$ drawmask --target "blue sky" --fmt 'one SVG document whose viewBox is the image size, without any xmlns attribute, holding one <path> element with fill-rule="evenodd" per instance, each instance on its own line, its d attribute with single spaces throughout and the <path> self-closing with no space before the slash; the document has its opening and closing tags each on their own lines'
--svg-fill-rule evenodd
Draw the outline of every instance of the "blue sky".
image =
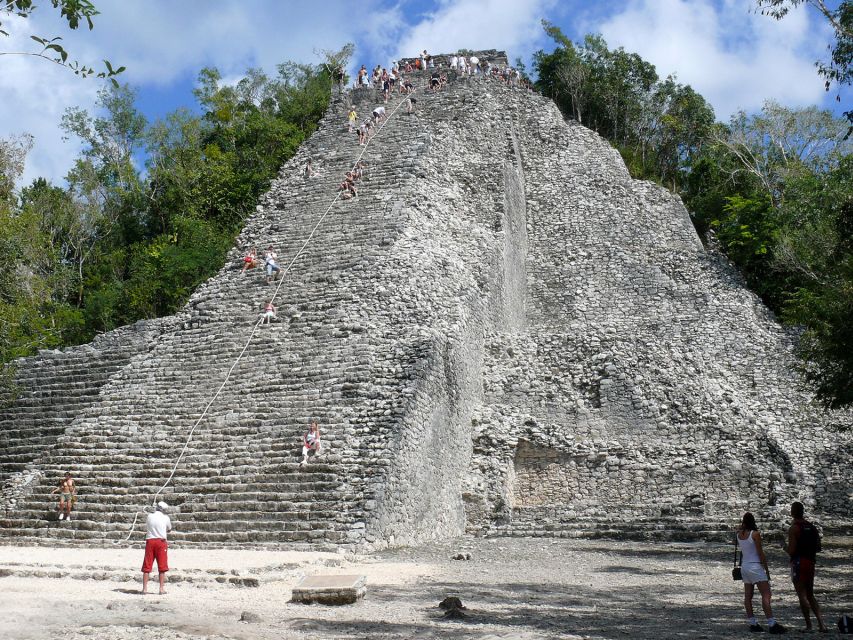
<svg viewBox="0 0 853 640">
<path fill-rule="evenodd" d="M 192 85 L 202 66 L 217 66 L 225 78 L 236 81 L 248 66 L 256 66 L 274 74 L 275 64 L 287 60 L 318 62 L 317 49 L 336 49 L 349 40 L 357 44 L 352 66 L 386 64 L 402 55 L 413 55 L 425 48 L 436 53 L 462 48 L 497 48 L 528 61 L 535 50 L 553 48 L 539 25 L 542 17 L 559 25 L 567 35 L 579 41 L 585 33 L 601 33 L 612 47 L 623 46 L 655 64 L 661 77 L 672 73 L 707 97 L 723 121 L 739 108 L 754 112 L 769 97 L 791 106 L 814 104 L 837 109 L 833 94 L 826 94 L 813 62 L 825 55 L 830 35 L 822 19 L 804 7 L 778 22 L 754 13 L 752 0 L 439 0 L 433 2 L 408 0 L 320 0 L 312 3 L 288 0 L 93 0 L 100 11 L 93 31 L 68 32 L 45 0 L 32 20 L 3 19 L 10 38 L 0 38 L 0 51 L 31 50 L 29 35 L 62 35 L 71 55 L 85 62 L 107 59 L 128 67 L 121 80 L 138 88 L 140 109 L 152 120 L 182 106 L 193 106 Z M 0 138 L 27 132 L 35 137 L 23 181 L 41 175 L 61 182 L 77 151 L 72 142 L 63 141 L 58 125 L 63 111 L 69 106 L 92 107 L 99 82 L 79 79 L 69 72 L 41 60 L 6 55 L 0 58 Z"/>
</svg>

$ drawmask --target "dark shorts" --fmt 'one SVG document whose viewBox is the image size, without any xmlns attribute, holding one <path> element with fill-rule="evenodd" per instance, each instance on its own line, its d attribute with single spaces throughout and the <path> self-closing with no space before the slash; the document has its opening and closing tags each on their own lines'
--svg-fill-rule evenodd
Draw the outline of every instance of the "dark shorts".
<svg viewBox="0 0 853 640">
<path fill-rule="evenodd" d="M 150 573 L 152 569 L 154 561 L 156 560 L 159 573 L 164 573 L 168 571 L 167 551 L 168 545 L 167 541 L 163 539 L 147 539 L 146 544 L 145 553 L 142 568 L 142 573 Z"/>
<path fill-rule="evenodd" d="M 802 558 L 795 558 L 791 560 L 791 578 L 793 583 L 808 587 L 814 587 L 815 569 L 815 565 L 812 559 Z"/>
</svg>

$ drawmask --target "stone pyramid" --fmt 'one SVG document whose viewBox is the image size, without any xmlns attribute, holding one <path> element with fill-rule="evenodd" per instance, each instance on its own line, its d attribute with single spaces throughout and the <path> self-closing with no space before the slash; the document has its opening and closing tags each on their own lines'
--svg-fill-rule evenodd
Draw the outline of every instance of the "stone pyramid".
<svg viewBox="0 0 853 640">
<path fill-rule="evenodd" d="M 800 498 L 825 525 L 850 526 L 853 448 L 851 412 L 824 412 L 795 373 L 794 341 L 723 258 L 703 248 L 679 199 L 656 185 L 631 179 L 616 150 L 589 129 L 564 120 L 552 102 L 511 83 L 450 72 L 447 89 L 430 93 L 423 71 L 410 74 L 418 88 L 415 114 L 408 114 L 395 94 L 386 106 L 391 117 L 365 148 L 347 131 L 346 113 L 351 103 L 364 118 L 382 99 L 372 88 L 335 95 L 319 129 L 282 169 L 237 240 L 225 266 L 175 316 L 122 328 L 85 345 L 21 360 L 17 367 L 18 396 L 0 414 L 0 536 L 7 542 L 137 541 L 143 534 L 132 520 L 176 470 L 160 496 L 175 507 L 173 540 L 180 544 L 308 544 L 316 546 L 410 544 L 465 532 L 492 535 L 707 537 L 729 530 L 746 508 L 773 522 L 783 515 L 790 500 Z M 278 322 L 256 328 L 260 308 L 276 290 L 259 272 L 240 273 L 240 258 L 249 246 L 273 246 L 287 265 L 315 230 L 277 291 Z M 73 522 L 57 522 L 50 491 L 66 470 L 75 474 L 80 495 Z M 335 200 L 338 183 L 362 152 L 368 168 L 355 200 Z M 300 468 L 301 435 L 312 418 L 320 423 L 325 453 Z M 478 52 L 481 61 L 506 64 L 503 52 Z M 199 417 L 230 370 L 228 381 L 201 421 Z M 317 174 L 307 179 L 300 169 L 310 156 Z"/>
</svg>

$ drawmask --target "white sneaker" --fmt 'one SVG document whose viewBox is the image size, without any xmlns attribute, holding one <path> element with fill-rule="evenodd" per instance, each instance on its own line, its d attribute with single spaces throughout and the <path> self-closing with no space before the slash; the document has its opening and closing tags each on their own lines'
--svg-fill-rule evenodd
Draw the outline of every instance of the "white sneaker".
<svg viewBox="0 0 853 640">
<path fill-rule="evenodd" d="M 71 517 L 70 514 L 69 514 L 66 519 L 67 521 L 71 521 Z"/>
<path fill-rule="evenodd" d="M 64 513 L 60 513 L 58 518 L 60 521 L 64 519 L 65 515 Z"/>
<path fill-rule="evenodd" d="M 307 465 L 308 462 L 307 459 L 303 459 L 300 463 L 300 466 L 304 466 Z"/>
</svg>

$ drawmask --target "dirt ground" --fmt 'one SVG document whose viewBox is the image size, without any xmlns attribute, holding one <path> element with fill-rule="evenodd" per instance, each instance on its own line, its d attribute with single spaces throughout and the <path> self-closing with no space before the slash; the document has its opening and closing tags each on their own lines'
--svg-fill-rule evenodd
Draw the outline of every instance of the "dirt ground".
<svg viewBox="0 0 853 640">
<path fill-rule="evenodd" d="M 743 620 L 742 585 L 731 580 L 731 547 L 719 544 L 658 544 L 618 541 L 464 538 L 412 549 L 399 549 L 364 556 L 279 551 L 171 549 L 168 594 L 141 596 L 141 549 L 94 549 L 0 546 L 0 639 L 33 640 L 64 638 L 71 640 L 252 639 L 363 638 L 596 638 L 741 638 L 750 635 Z M 847 539 L 824 545 L 819 561 L 816 591 L 832 631 L 841 612 L 853 613 L 852 541 Z M 367 576 L 367 597 L 352 606 L 330 607 L 289 603 L 292 588 L 303 575 L 358 574 Z M 803 625 L 781 550 L 769 550 L 775 616 L 797 637 Z M 447 619 L 437 605 L 446 596 L 458 596 L 466 607 L 463 619 Z M 456 553 L 470 554 L 471 560 L 451 560 Z"/>
</svg>

